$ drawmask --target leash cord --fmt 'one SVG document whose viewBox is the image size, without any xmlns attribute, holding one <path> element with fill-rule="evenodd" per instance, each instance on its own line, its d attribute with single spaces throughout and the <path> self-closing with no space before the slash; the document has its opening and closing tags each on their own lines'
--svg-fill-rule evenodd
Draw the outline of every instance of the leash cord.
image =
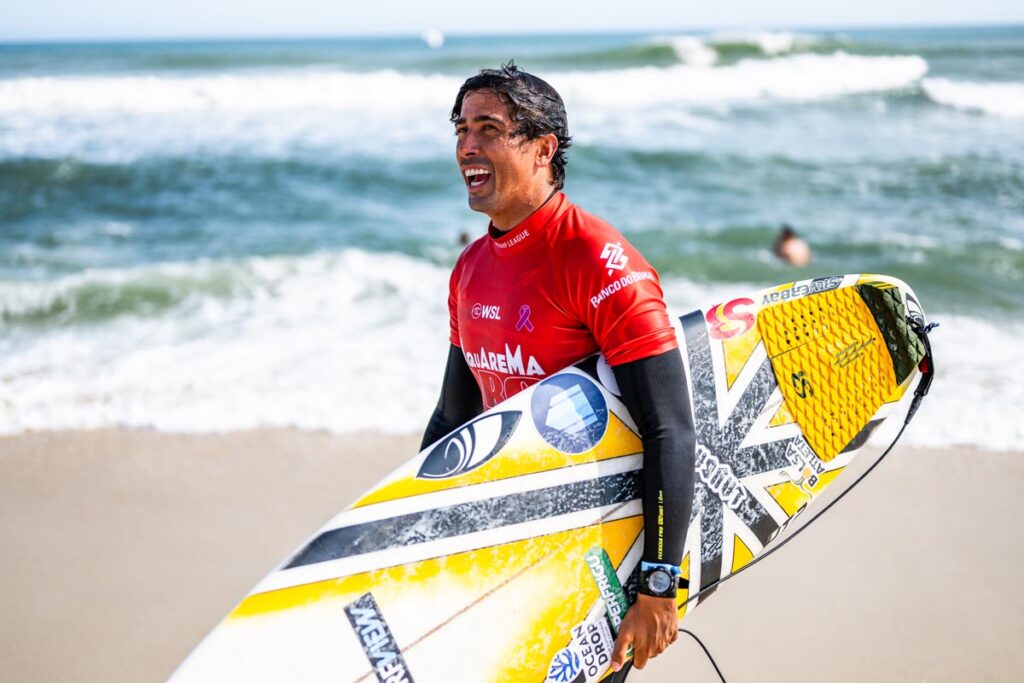
<svg viewBox="0 0 1024 683">
<path fill-rule="evenodd" d="M 722 683 L 727 683 L 727 682 L 721 670 L 709 650 L 696 634 L 684 628 L 680 628 L 679 632 L 684 633 L 692 637 L 702 649 L 713 667 Z"/>
</svg>

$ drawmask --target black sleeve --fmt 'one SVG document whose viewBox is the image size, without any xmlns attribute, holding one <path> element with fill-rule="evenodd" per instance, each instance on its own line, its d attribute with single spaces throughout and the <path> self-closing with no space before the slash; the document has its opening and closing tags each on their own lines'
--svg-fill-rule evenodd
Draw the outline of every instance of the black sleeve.
<svg viewBox="0 0 1024 683">
<path fill-rule="evenodd" d="M 480 414 L 483 408 L 480 390 L 461 350 L 456 345 L 451 345 L 449 351 L 442 387 L 438 403 L 428 424 L 421 445 L 422 450 L 470 419 Z"/>
<path fill-rule="evenodd" d="M 620 389 L 623 402 L 636 423 L 642 440 L 644 452 L 643 483 L 643 502 L 645 529 L 643 560 L 649 562 L 679 564 L 683 556 L 686 532 L 690 519 L 694 490 L 695 434 L 682 358 L 676 349 L 662 354 L 615 366 L 613 370 Z"/>
</svg>

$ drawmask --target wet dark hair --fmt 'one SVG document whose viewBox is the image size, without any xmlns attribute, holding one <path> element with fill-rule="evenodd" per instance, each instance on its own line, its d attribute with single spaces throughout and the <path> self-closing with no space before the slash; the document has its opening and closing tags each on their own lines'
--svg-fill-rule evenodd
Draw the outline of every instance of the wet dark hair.
<svg viewBox="0 0 1024 683">
<path fill-rule="evenodd" d="M 535 139 L 548 134 L 554 134 L 558 142 L 558 147 L 551 161 L 552 184 L 559 190 L 564 186 L 565 167 L 568 162 L 566 152 L 571 143 L 564 104 L 558 92 L 545 81 L 518 68 L 512 60 L 498 69 L 484 69 L 464 82 L 457 95 L 450 117 L 453 124 L 460 117 L 464 98 L 469 92 L 482 90 L 494 92 L 508 107 L 511 120 L 517 126 L 513 134 Z"/>
</svg>

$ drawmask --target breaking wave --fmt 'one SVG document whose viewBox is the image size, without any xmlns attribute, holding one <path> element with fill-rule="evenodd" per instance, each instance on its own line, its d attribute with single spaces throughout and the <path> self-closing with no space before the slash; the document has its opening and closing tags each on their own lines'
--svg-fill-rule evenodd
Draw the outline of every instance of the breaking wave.
<svg viewBox="0 0 1024 683">
<path fill-rule="evenodd" d="M 927 78 L 922 81 L 922 87 L 927 96 L 935 103 L 963 111 L 1006 117 L 1024 117 L 1024 83 L 1004 82 L 980 82 L 956 81 L 944 78 Z"/>
<path fill-rule="evenodd" d="M 10 333 L 0 339 L 0 434 L 27 430 L 126 427 L 195 432 L 218 432 L 264 427 L 292 427 L 347 432 L 369 430 L 411 434 L 423 429 L 436 398 L 448 344 L 446 296 L 448 267 L 400 254 L 349 249 L 300 257 L 275 257 L 159 265 L 95 271 L 35 285 L 5 285 L 0 295 Z M 932 337 L 941 372 L 907 437 L 907 443 L 932 446 L 971 445 L 994 449 L 1015 449 L 1024 437 L 1024 428 L 1014 412 L 1024 399 L 1024 387 L 1004 371 L 1016 363 L 1020 326 L 932 312 L 943 324 Z M 670 309 L 675 315 L 757 286 L 698 282 L 671 276 L 663 280 Z M 979 339 L 985 339 L 985 354 L 975 353 Z"/>
<path fill-rule="evenodd" d="M 83 115 L 106 113 L 139 115 L 188 112 L 212 115 L 219 113 L 252 113 L 310 109 L 337 111 L 407 112 L 426 109 L 445 110 L 462 79 L 440 75 L 410 75 L 387 70 L 370 73 L 316 72 L 241 75 L 154 77 L 149 76 L 33 77 L 0 81 L 0 114 Z M 661 69 L 648 67 L 590 72 L 552 72 L 547 79 L 576 104 L 624 107 L 653 103 L 707 103 L 766 99 L 824 99 L 854 93 L 901 89 L 919 80 L 929 70 L 926 61 L 916 56 L 867 57 L 838 52 L 828 55 L 804 54 L 769 60 L 746 60 L 711 70 L 684 64 Z"/>
</svg>

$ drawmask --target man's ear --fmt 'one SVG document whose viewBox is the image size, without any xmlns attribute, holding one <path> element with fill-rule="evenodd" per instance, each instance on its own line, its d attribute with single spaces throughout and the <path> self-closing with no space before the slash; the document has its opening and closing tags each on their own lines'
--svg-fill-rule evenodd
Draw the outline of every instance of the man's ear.
<svg viewBox="0 0 1024 683">
<path fill-rule="evenodd" d="M 536 139 L 536 166 L 541 167 L 550 166 L 553 158 L 557 152 L 558 148 L 558 139 L 554 134 L 550 133 Z"/>
</svg>

